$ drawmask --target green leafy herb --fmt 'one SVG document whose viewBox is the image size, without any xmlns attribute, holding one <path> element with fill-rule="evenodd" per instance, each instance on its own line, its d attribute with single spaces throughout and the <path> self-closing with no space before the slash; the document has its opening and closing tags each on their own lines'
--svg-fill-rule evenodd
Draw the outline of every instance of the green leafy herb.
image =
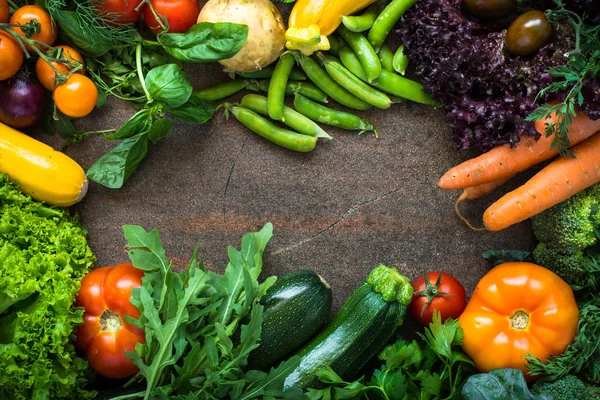
<svg viewBox="0 0 600 400">
<path fill-rule="evenodd" d="M 563 101 L 554 105 L 546 104 L 542 105 L 527 117 L 528 121 L 544 120 L 556 114 L 556 122 L 546 123 L 545 132 L 546 137 L 554 137 L 551 149 L 558 148 L 561 155 L 573 157 L 573 153 L 569 150 L 570 144 L 568 136 L 568 130 L 576 114 L 576 108 L 582 106 L 585 100 L 584 96 L 585 80 L 589 78 L 594 79 L 600 77 L 600 26 L 587 26 L 579 15 L 565 8 L 562 0 L 553 0 L 557 5 L 556 9 L 547 11 L 546 16 L 551 23 L 557 25 L 566 20 L 574 29 L 576 40 L 576 47 L 568 54 L 569 60 L 566 65 L 547 70 L 554 78 L 554 82 L 539 92 L 538 98 L 542 98 L 551 93 L 566 93 Z"/>
<path fill-rule="evenodd" d="M 496 266 L 503 263 L 510 262 L 519 262 L 524 261 L 533 262 L 533 258 L 531 252 L 518 250 L 490 250 L 482 254 L 483 258 L 492 266 Z"/>
<path fill-rule="evenodd" d="M 16 183 L 9 183 L 7 174 L 0 176 L 0 399 L 26 399 L 91 398 L 95 394 L 85 391 L 87 362 L 77 356 L 71 338 L 75 327 L 83 322 L 83 310 L 74 307 L 73 303 L 80 287 L 80 281 L 95 263 L 95 258 L 86 241 L 87 232 L 81 227 L 78 216 L 73 216 L 66 210 L 46 206 L 23 194 Z"/>
<path fill-rule="evenodd" d="M 203 22 L 195 25 L 185 33 L 162 33 L 158 35 L 157 40 L 162 45 L 166 52 L 181 61 L 199 63 L 216 61 L 229 58 L 235 55 L 243 46 L 247 40 L 248 32 L 248 26 L 240 24 L 228 23 L 215 23 Z"/>
<path fill-rule="evenodd" d="M 181 106 L 187 102 L 192 93 L 193 89 L 188 78 L 177 64 L 168 64 L 153 68 L 145 77 L 145 86 L 151 98 L 156 101 L 163 103 L 167 107 L 175 108 Z"/>
<path fill-rule="evenodd" d="M 425 400 L 432 399 L 459 399 L 461 390 L 467 376 L 474 370 L 472 362 L 460 348 L 463 342 L 463 332 L 457 320 L 449 318 L 442 324 L 439 312 L 435 312 L 433 320 L 420 336 L 426 345 L 422 348 L 416 340 L 401 339 L 386 348 L 378 357 L 385 363 L 375 371 L 369 381 L 362 378 L 354 382 L 345 382 L 329 367 L 318 372 L 319 379 L 328 386 L 322 389 L 309 389 L 308 394 L 311 400 L 330 399 L 350 399 L 365 395 L 369 398 L 394 400 L 415 399 Z"/>
<path fill-rule="evenodd" d="M 548 396 L 535 395 L 530 392 L 521 370 L 508 368 L 493 370 L 488 373 L 477 374 L 470 377 L 462 388 L 462 395 L 465 400 L 495 400 L 500 399 L 513 400 L 550 400 Z"/>
</svg>

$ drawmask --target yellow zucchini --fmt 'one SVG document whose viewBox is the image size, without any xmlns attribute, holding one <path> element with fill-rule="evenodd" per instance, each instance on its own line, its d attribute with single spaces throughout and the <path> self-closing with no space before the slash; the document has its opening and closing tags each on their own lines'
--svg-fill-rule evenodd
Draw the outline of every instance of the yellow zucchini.
<svg viewBox="0 0 600 400">
<path fill-rule="evenodd" d="M 330 46 L 327 36 L 335 31 L 342 21 L 342 16 L 347 16 L 355 13 L 375 2 L 377 0 L 297 0 L 290 15 L 289 22 L 289 27 L 286 33 L 286 48 L 291 49 L 300 50 L 304 55 L 309 55 L 318 50 L 328 50 Z"/>
<path fill-rule="evenodd" d="M 62 207 L 68 207 L 80 201 L 87 194 L 88 181 L 82 168 L 72 159 L 65 154 L 14 129 L 0 122 L 0 172 L 7 173 L 10 179 L 19 182 L 21 190 L 36 200 L 43 201 L 51 205 Z"/>
</svg>

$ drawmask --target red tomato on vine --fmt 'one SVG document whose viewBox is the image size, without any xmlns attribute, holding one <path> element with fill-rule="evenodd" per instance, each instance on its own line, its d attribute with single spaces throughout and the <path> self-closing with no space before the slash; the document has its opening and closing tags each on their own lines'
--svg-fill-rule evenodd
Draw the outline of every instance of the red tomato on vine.
<svg viewBox="0 0 600 400">
<path fill-rule="evenodd" d="M 168 25 L 168 32 L 173 33 L 183 33 L 188 31 L 191 27 L 197 23 L 197 19 L 200 12 L 200 6 L 198 0 L 150 0 L 150 4 L 153 8 L 147 7 L 144 8 L 144 19 L 148 28 L 156 35 L 163 30 L 155 15 L 159 17 L 163 25 Z"/>
<path fill-rule="evenodd" d="M 413 299 L 409 307 L 411 313 L 421 324 L 426 325 L 432 321 L 434 309 L 439 311 L 443 322 L 450 317 L 454 319 L 458 318 L 464 310 L 466 306 L 466 293 L 464 287 L 456 278 L 449 274 L 441 272 L 430 272 L 412 281 L 412 285 L 414 290 Z"/>
<path fill-rule="evenodd" d="M 99 11 L 103 18 L 115 25 L 134 24 L 139 18 L 142 11 L 137 9 L 143 0 L 103 0 L 101 1 L 96 1 L 92 3 Z"/>
</svg>

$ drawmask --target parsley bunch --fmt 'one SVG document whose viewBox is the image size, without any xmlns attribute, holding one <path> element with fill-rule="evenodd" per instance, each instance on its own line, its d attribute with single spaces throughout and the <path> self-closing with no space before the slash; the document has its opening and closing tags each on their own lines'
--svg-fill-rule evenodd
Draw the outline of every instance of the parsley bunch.
<svg viewBox="0 0 600 400">
<path fill-rule="evenodd" d="M 385 349 L 378 357 L 385 363 L 375 371 L 369 381 L 363 377 L 354 382 L 346 382 L 330 368 L 321 369 L 317 374 L 320 380 L 328 386 L 322 389 L 308 389 L 308 395 L 311 400 L 363 398 L 370 399 L 395 400 L 415 399 L 422 400 L 445 399 L 460 399 L 462 387 L 469 376 L 475 372 L 473 361 L 460 349 L 464 335 L 458 321 L 451 318 L 442 323 L 440 313 L 435 311 L 433 320 L 420 336 L 424 343 L 423 347 L 415 340 L 400 339 Z"/>
<path fill-rule="evenodd" d="M 576 108 L 581 108 L 586 100 L 584 95 L 587 85 L 600 77 L 600 25 L 587 25 L 578 14 L 565 8 L 562 0 L 553 0 L 557 5 L 556 9 L 546 11 L 546 17 L 552 24 L 557 25 L 566 21 L 571 25 L 575 34 L 575 48 L 564 56 L 568 58 L 567 64 L 546 70 L 553 76 L 553 82 L 548 86 L 540 91 L 537 98 L 543 98 L 550 94 L 561 94 L 565 96 L 562 102 L 551 105 L 547 103 L 542 105 L 529 115 L 526 119 L 530 121 L 544 120 L 556 114 L 556 122 L 545 123 L 545 135 L 549 137 L 554 136 L 552 148 L 558 148 L 560 155 L 574 157 L 569 149 L 570 143 L 568 136 L 568 130 L 576 113 Z"/>
</svg>

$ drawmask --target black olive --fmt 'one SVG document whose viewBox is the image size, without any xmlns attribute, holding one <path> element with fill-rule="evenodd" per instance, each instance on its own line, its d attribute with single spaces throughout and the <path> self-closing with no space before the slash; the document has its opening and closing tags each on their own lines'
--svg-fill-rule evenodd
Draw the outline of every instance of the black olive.
<svg viewBox="0 0 600 400">
<path fill-rule="evenodd" d="M 501 17 L 509 13 L 516 8 L 516 0 L 464 0 L 463 4 L 467 12 L 477 17 L 487 19 L 496 18 Z"/>
<path fill-rule="evenodd" d="M 530 11 L 521 15 L 515 19 L 508 29 L 505 41 L 507 50 L 513 55 L 522 56 L 530 55 L 536 52 L 541 48 L 548 43 L 551 38 L 553 30 L 552 26 L 546 18 L 543 12 L 539 11 Z"/>
</svg>

